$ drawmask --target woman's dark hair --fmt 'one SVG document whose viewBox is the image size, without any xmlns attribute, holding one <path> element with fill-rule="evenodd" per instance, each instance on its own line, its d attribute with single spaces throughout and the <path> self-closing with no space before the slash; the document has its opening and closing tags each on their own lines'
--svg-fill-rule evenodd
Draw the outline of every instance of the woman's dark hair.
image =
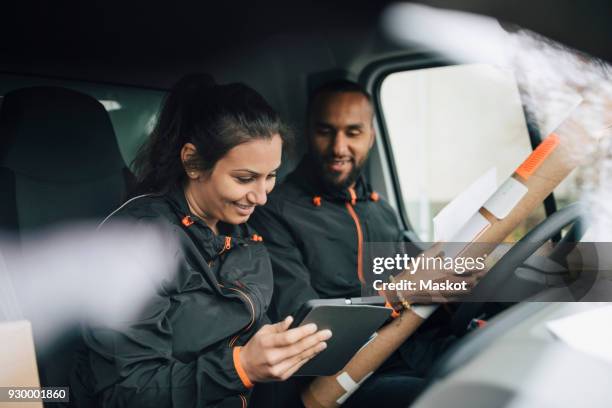
<svg viewBox="0 0 612 408">
<path fill-rule="evenodd" d="M 212 170 L 216 163 L 234 147 L 255 139 L 268 139 L 278 133 L 282 139 L 284 149 L 289 143 L 289 133 L 279 116 L 260 94 L 243 84 L 237 83 L 218 86 L 210 76 L 202 74 L 192 74 L 179 80 L 165 99 L 156 125 L 151 134 L 149 139 L 140 149 L 132 165 L 138 181 L 136 193 L 164 192 L 180 184 L 186 176 L 185 171 L 198 170 L 206 172 Z M 180 156 L 181 148 L 187 143 L 194 144 L 198 153 L 184 165 Z"/>
</svg>

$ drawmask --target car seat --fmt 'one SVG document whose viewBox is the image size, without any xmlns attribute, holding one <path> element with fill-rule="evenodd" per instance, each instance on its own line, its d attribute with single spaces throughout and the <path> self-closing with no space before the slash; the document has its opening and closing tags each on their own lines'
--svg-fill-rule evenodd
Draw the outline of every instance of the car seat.
<svg viewBox="0 0 612 408">
<path fill-rule="evenodd" d="M 0 110 L 0 215 L 0 232 L 8 232 L 18 238 L 26 232 L 61 223 L 83 220 L 99 222 L 121 204 L 131 174 L 127 168 L 121 155 L 110 119 L 104 107 L 93 97 L 71 90 L 58 87 L 31 87 L 11 91 L 4 96 Z M 42 386 L 68 386 L 70 371 L 76 350 L 80 345 L 79 327 L 75 324 L 50 346 L 45 347 L 44 352 L 39 349 L 37 355 Z M 32 328 L 36 339 L 36 327 Z"/>
<path fill-rule="evenodd" d="M 103 106 L 94 98 L 78 92 L 58 87 L 30 87 L 12 91 L 5 95 L 0 112 L 0 194 L 3 198 L 0 203 L 0 230 L 19 233 L 61 222 L 84 219 L 101 220 L 121 203 L 129 175 L 118 146 L 110 119 Z"/>
</svg>

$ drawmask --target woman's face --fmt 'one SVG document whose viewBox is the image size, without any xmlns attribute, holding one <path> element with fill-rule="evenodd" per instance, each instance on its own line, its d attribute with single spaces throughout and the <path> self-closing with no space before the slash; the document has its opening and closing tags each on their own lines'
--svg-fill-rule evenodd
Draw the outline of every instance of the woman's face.
<svg viewBox="0 0 612 408">
<path fill-rule="evenodd" d="M 281 165 L 282 141 L 280 135 L 276 134 L 268 139 L 259 138 L 239 145 L 233 148 L 217 162 L 212 170 L 206 174 L 202 172 L 194 171 L 187 172 L 188 180 L 185 193 L 192 212 L 202 218 L 215 230 L 216 222 L 221 221 L 232 224 L 238 224 L 246 222 L 257 205 L 265 205 L 268 195 L 275 185 L 277 170 Z M 192 144 L 186 144 L 183 148 L 183 158 L 187 149 L 196 149 Z"/>
</svg>

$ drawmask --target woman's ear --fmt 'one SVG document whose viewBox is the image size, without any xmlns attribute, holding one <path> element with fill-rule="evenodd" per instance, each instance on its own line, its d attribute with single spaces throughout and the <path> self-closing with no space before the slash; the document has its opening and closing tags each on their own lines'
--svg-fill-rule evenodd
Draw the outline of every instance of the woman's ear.
<svg viewBox="0 0 612 408">
<path fill-rule="evenodd" d="M 191 179 L 196 180 L 200 177 L 200 173 L 198 170 L 191 168 L 190 164 L 195 159 L 197 154 L 197 150 L 195 146 L 191 143 L 187 143 L 182 146 L 180 154 L 183 167 L 187 175 Z"/>
</svg>

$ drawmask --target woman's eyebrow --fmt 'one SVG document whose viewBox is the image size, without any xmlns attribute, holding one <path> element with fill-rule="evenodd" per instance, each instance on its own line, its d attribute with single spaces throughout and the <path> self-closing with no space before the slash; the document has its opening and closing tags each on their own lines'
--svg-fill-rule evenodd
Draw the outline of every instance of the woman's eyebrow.
<svg viewBox="0 0 612 408">
<path fill-rule="evenodd" d="M 241 172 L 246 172 L 251 174 L 252 175 L 257 176 L 260 174 L 252 170 L 244 168 L 239 168 L 241 169 L 235 169 L 232 171 Z"/>
<path fill-rule="evenodd" d="M 241 172 L 246 172 L 254 176 L 258 176 L 261 174 L 257 172 L 249 169 L 243 168 L 239 168 L 241 169 L 236 169 L 232 171 Z M 277 172 L 280 168 L 280 166 L 270 172 L 271 173 Z"/>
</svg>

